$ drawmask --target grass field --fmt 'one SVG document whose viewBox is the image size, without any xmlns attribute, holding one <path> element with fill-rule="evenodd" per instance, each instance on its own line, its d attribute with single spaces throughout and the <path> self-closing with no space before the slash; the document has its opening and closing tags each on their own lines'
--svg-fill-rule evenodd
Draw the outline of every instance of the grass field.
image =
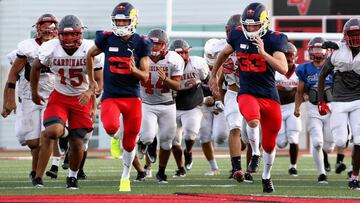
<svg viewBox="0 0 360 203">
<path fill-rule="evenodd" d="M 52 181 L 49 177 L 44 177 L 45 188 L 34 188 L 28 178 L 28 174 L 30 170 L 30 160 L 8 160 L 3 157 L 13 156 L 28 156 L 28 153 L 0 153 L 0 195 L 49 195 L 53 194 L 60 195 L 89 194 L 119 194 L 118 189 L 119 180 L 121 169 L 121 160 L 90 158 L 102 155 L 107 155 L 109 153 L 89 152 L 88 159 L 85 165 L 85 169 L 88 179 L 79 182 L 80 190 L 65 190 L 65 179 L 67 175 L 67 171 L 60 169 L 58 179 Z M 172 178 L 176 167 L 172 157 L 166 172 L 168 176 L 169 184 L 158 184 L 154 177 L 157 169 L 157 163 L 153 167 L 153 177 L 139 183 L 132 182 L 132 191 L 124 194 L 161 195 L 184 193 L 197 193 L 247 195 L 266 195 L 262 193 L 261 178 L 261 171 L 254 176 L 254 183 L 239 183 L 234 180 L 228 180 L 230 165 L 228 158 L 217 158 L 218 163 L 221 170 L 221 175 L 211 177 L 202 175 L 208 170 L 208 164 L 203 156 L 198 156 L 202 158 L 196 158 L 192 169 L 185 178 Z M 289 164 L 289 158 L 284 156 L 276 158 L 272 173 L 275 190 L 270 196 L 335 198 L 350 199 L 360 199 L 360 191 L 349 190 L 347 186 L 347 178 L 346 173 L 339 174 L 335 174 L 334 169 L 335 157 L 329 157 L 332 164 L 332 170 L 328 175 L 329 184 L 325 185 L 317 183 L 317 174 L 313 159 L 309 156 L 303 156 L 299 158 L 298 165 L 299 177 L 290 177 L 287 172 Z M 136 172 L 133 170 L 131 177 L 133 180 L 136 176 Z M 346 157 L 347 166 L 351 158 Z M 242 166 L 244 167 L 245 163 L 243 158 Z"/>
</svg>

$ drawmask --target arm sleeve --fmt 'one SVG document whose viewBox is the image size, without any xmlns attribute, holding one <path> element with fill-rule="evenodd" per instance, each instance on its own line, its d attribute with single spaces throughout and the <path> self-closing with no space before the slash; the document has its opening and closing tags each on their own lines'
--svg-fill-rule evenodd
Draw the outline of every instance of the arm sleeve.
<svg viewBox="0 0 360 203">
<path fill-rule="evenodd" d="M 299 80 L 304 81 L 305 81 L 305 73 L 304 69 L 305 70 L 303 65 L 299 65 L 295 70 L 296 75 L 298 76 Z"/>
<path fill-rule="evenodd" d="M 96 31 L 95 38 L 95 45 L 103 52 L 105 51 L 107 44 L 105 40 L 107 36 L 103 31 Z"/>
<path fill-rule="evenodd" d="M 172 58 L 173 58 L 174 69 L 173 70 L 171 73 L 171 77 L 176 76 L 182 76 L 183 74 L 184 66 L 184 62 L 180 55 L 179 55 L 176 53 L 174 53 Z"/>
</svg>

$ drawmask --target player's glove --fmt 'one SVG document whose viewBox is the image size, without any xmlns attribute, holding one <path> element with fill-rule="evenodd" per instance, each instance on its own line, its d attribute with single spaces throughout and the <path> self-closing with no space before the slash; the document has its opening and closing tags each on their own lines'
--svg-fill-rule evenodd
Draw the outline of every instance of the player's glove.
<svg viewBox="0 0 360 203">
<path fill-rule="evenodd" d="M 339 49 L 339 48 L 338 44 L 332 41 L 326 41 L 322 43 L 322 48 L 325 49 L 331 49 L 335 50 Z"/>
<path fill-rule="evenodd" d="M 319 101 L 318 104 L 318 108 L 319 114 L 323 116 L 323 115 L 327 115 L 325 114 L 331 113 L 331 111 L 329 107 L 328 106 L 325 101 Z"/>
</svg>

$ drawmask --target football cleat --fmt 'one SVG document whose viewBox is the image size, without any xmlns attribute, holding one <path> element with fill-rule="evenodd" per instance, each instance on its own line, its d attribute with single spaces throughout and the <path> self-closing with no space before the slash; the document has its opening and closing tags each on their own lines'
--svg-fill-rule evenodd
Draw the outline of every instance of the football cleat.
<svg viewBox="0 0 360 203">
<path fill-rule="evenodd" d="M 185 177 L 186 176 L 186 172 L 184 168 L 182 167 L 177 170 L 176 171 L 175 175 L 172 177 Z"/>
<path fill-rule="evenodd" d="M 134 182 L 142 182 L 146 180 L 146 172 L 144 171 L 140 172 L 138 172 L 137 175 L 136 180 L 135 178 Z"/>
<path fill-rule="evenodd" d="M 253 155 L 250 162 L 248 167 L 248 171 L 251 173 L 256 173 L 259 169 L 260 156 L 258 155 Z"/>
<path fill-rule="evenodd" d="M 163 184 L 167 184 L 168 183 L 167 179 L 167 175 L 163 174 L 160 174 L 159 171 L 156 175 L 156 177 L 158 181 L 158 183 Z"/>
<path fill-rule="evenodd" d="M 320 174 L 318 178 L 318 183 L 321 184 L 328 184 L 327 177 L 325 174 Z"/>
<path fill-rule="evenodd" d="M 130 180 L 127 178 L 121 178 L 119 187 L 119 191 L 122 192 L 129 192 L 131 191 Z"/>
<path fill-rule="evenodd" d="M 253 175 L 252 177 L 251 173 L 247 172 L 245 172 L 244 177 L 244 182 L 249 183 L 253 183 L 254 182 L 253 179 Z"/>
<path fill-rule="evenodd" d="M 193 163 L 192 157 L 192 153 L 191 152 L 187 152 L 184 150 L 185 166 L 186 170 L 189 170 L 187 171 L 191 170 Z"/>
<path fill-rule="evenodd" d="M 38 178 L 34 178 L 32 181 L 33 186 L 37 188 L 44 187 L 44 185 L 41 177 L 36 177 Z"/>
<path fill-rule="evenodd" d="M 203 174 L 206 176 L 211 176 L 220 175 L 220 170 L 218 169 L 209 169 L 209 171 Z"/>
<path fill-rule="evenodd" d="M 50 177 L 52 179 L 57 179 L 58 173 L 58 166 L 54 165 L 52 165 L 49 171 L 46 171 L 46 176 Z"/>
<path fill-rule="evenodd" d="M 77 176 L 78 181 L 79 180 L 83 180 L 87 179 L 87 177 L 83 170 L 84 169 L 79 169 Z"/>
<path fill-rule="evenodd" d="M 336 169 L 335 167 L 335 172 L 336 174 L 340 174 L 342 172 L 346 170 L 346 165 L 344 163 L 340 162 L 341 163 L 338 163 L 335 165 Z"/>
<path fill-rule="evenodd" d="M 292 176 L 298 176 L 298 173 L 296 168 L 292 167 L 288 170 L 289 175 Z"/>
<path fill-rule="evenodd" d="M 348 184 L 349 188 L 349 189 L 356 190 L 360 190 L 359 181 L 355 179 L 351 180 L 350 180 Z"/>
<path fill-rule="evenodd" d="M 273 184 L 271 178 L 269 179 L 262 179 L 263 192 L 266 193 L 270 193 L 274 192 Z"/>
<path fill-rule="evenodd" d="M 74 190 L 79 189 L 78 186 L 78 182 L 76 178 L 74 177 L 67 177 L 66 179 L 67 189 L 71 189 Z"/>
</svg>

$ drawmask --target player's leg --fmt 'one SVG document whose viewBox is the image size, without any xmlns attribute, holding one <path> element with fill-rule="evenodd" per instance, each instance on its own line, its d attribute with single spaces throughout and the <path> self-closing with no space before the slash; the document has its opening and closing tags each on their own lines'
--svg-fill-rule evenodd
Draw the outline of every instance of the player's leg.
<svg viewBox="0 0 360 203">
<path fill-rule="evenodd" d="M 176 112 L 177 118 L 177 124 L 176 135 L 172 142 L 172 149 L 171 149 L 178 168 L 176 171 L 174 176 L 172 177 L 184 177 L 186 176 L 186 172 L 184 166 L 184 161 L 182 157 L 182 149 L 181 144 L 183 132 L 182 129 L 181 117 L 183 113 L 183 111 L 178 111 Z"/>
</svg>

